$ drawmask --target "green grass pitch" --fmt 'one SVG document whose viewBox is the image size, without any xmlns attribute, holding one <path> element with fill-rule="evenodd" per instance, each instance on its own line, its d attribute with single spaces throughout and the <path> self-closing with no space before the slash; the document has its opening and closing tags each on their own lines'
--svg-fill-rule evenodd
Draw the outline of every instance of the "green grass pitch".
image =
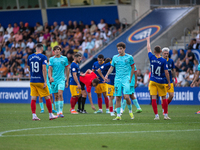
<svg viewBox="0 0 200 150">
<path fill-rule="evenodd" d="M 134 114 L 135 119 L 131 120 L 128 113 L 128 109 L 123 113 L 121 121 L 113 121 L 113 117 L 105 113 L 105 105 L 103 114 L 94 114 L 90 106 L 91 105 L 86 105 L 86 110 L 90 113 L 86 114 L 71 115 L 69 112 L 70 105 L 65 103 L 64 112 L 65 117 L 50 121 L 48 117 L 47 109 L 45 107 L 45 113 L 40 115 L 40 109 L 38 103 L 37 106 L 36 112 L 41 121 L 32 121 L 32 118 L 30 104 L 0 104 L 0 149 L 11 150 L 40 150 L 38 149 L 44 150 L 48 149 L 57 150 L 67 149 L 72 150 L 101 150 L 105 149 L 122 150 L 141 150 L 145 149 L 152 150 L 160 149 L 179 150 L 200 150 L 200 115 L 194 113 L 200 109 L 200 106 L 187 106 L 169 105 L 169 116 L 172 120 L 164 120 L 161 111 L 161 107 L 159 104 L 158 109 L 160 117 L 160 120 L 154 122 L 154 114 L 151 105 L 141 105 L 143 112 L 139 114 Z M 134 105 L 132 110 L 135 110 Z"/>
</svg>

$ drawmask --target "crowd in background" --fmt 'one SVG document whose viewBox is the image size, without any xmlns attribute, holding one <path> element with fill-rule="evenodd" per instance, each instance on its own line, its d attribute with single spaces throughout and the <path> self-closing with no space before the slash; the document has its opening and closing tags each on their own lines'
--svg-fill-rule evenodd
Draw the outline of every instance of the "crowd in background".
<svg viewBox="0 0 200 150">
<path fill-rule="evenodd" d="M 29 77 L 29 72 L 27 64 L 27 57 L 35 52 L 35 47 L 37 43 L 43 43 L 43 52 L 47 57 L 48 59 L 54 55 L 52 50 L 54 46 L 59 45 L 63 48 L 61 54 L 67 57 L 69 61 L 69 65 L 73 60 L 73 55 L 78 52 L 82 53 L 83 57 L 82 61 L 85 61 L 98 51 L 102 46 L 108 44 L 111 39 L 116 36 L 120 34 L 122 30 L 122 25 L 117 18 L 114 25 L 109 25 L 102 19 L 97 24 L 92 20 L 90 25 L 85 25 L 82 21 L 78 22 L 69 20 L 67 25 L 64 21 L 60 21 L 60 25 L 56 22 L 53 23 L 53 25 L 50 25 L 46 22 L 43 27 L 38 21 L 34 27 L 29 26 L 29 23 L 25 23 L 21 22 L 19 23 L 10 24 L 9 23 L 7 27 L 3 27 L 0 22 L 0 77 L 6 77 L 8 81 L 9 79 L 14 78 L 18 80 L 23 77 Z"/>
</svg>

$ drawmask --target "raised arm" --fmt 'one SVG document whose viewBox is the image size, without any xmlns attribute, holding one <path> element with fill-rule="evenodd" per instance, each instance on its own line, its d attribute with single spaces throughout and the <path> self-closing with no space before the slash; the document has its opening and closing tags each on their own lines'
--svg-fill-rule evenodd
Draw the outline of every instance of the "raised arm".
<svg viewBox="0 0 200 150">
<path fill-rule="evenodd" d="M 151 51 L 150 40 L 150 36 L 146 38 L 147 42 L 147 49 L 148 53 L 153 51 Z"/>
</svg>

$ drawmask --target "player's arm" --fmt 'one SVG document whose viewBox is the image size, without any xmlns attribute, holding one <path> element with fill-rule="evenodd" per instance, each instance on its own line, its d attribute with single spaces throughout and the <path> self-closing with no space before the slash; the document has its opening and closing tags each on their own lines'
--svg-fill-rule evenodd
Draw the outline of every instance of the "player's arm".
<svg viewBox="0 0 200 150">
<path fill-rule="evenodd" d="M 89 74 L 94 71 L 91 70 L 89 69 L 83 74 L 80 75 L 82 76 L 86 76 L 84 75 Z"/>
<path fill-rule="evenodd" d="M 50 82 L 54 82 L 54 79 L 52 77 L 52 70 L 53 70 L 52 66 L 49 66 L 48 73 L 48 77 L 49 75 Z"/>
<path fill-rule="evenodd" d="M 91 92 L 88 92 L 88 98 L 90 102 L 92 109 L 96 111 L 96 109 L 93 103 L 92 99 Z"/>
<path fill-rule="evenodd" d="M 136 69 L 134 73 L 135 75 L 135 86 L 134 86 L 136 89 L 137 85 L 137 73 Z"/>
<path fill-rule="evenodd" d="M 108 71 L 105 77 L 105 80 L 109 80 L 108 79 L 109 74 L 113 71 L 114 67 L 112 66 L 111 66 Z"/>
<path fill-rule="evenodd" d="M 105 78 L 102 73 L 100 67 L 97 71 L 100 76 L 101 76 L 104 81 L 105 81 Z"/>
<path fill-rule="evenodd" d="M 81 89 L 81 86 L 79 81 L 78 80 L 77 74 L 78 73 L 74 72 L 72 74 L 75 82 L 77 83 L 79 89 Z"/>
<path fill-rule="evenodd" d="M 200 71 L 197 71 L 197 72 L 192 83 L 191 82 L 191 87 L 194 87 L 194 84 L 199 77 L 199 73 Z"/>
<path fill-rule="evenodd" d="M 131 72 L 130 83 L 131 83 L 133 75 L 135 72 L 135 68 L 134 63 L 131 67 Z M 137 80 L 136 79 L 136 81 L 137 81 Z"/>
<path fill-rule="evenodd" d="M 43 77 L 44 79 L 44 87 L 42 88 L 45 88 L 47 83 L 47 74 L 46 65 L 44 63 L 42 66 Z"/>
<path fill-rule="evenodd" d="M 69 78 L 69 72 L 70 74 L 69 68 L 69 64 L 65 69 L 65 73 L 67 76 L 66 88 L 67 86 L 68 88 Z M 80 84 L 79 83 L 79 85 L 80 85 Z"/>
<path fill-rule="evenodd" d="M 168 85 L 169 89 L 171 88 L 170 81 L 169 73 L 168 70 L 164 70 L 166 78 L 167 78 Z"/>
<path fill-rule="evenodd" d="M 153 51 L 151 51 L 150 40 L 150 36 L 146 38 L 147 42 L 147 49 L 148 53 Z"/>
</svg>

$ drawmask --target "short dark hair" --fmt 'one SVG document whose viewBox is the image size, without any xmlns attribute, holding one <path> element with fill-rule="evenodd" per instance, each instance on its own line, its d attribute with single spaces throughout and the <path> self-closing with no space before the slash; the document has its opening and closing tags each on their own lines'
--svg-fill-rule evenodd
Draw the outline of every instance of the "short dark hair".
<svg viewBox="0 0 200 150">
<path fill-rule="evenodd" d="M 78 57 L 82 57 L 82 54 L 81 53 L 77 53 L 73 56 L 77 58 Z"/>
<path fill-rule="evenodd" d="M 105 64 L 111 61 L 111 58 L 106 58 L 104 62 Z"/>
<path fill-rule="evenodd" d="M 161 47 L 159 46 L 155 46 L 155 48 L 154 49 L 156 53 L 161 53 Z"/>
<path fill-rule="evenodd" d="M 40 49 L 44 47 L 43 46 L 41 43 L 38 43 L 36 47 L 36 48 Z"/>
<path fill-rule="evenodd" d="M 58 46 L 54 46 L 53 51 L 56 51 L 54 50 L 59 49 L 61 52 L 61 47 L 57 45 Z"/>
<path fill-rule="evenodd" d="M 100 59 L 104 59 L 104 56 L 101 54 L 99 54 L 98 57 Z"/>
<path fill-rule="evenodd" d="M 117 47 L 121 47 L 125 49 L 126 48 L 126 44 L 123 42 L 119 42 L 117 45 Z"/>
<path fill-rule="evenodd" d="M 96 78 L 91 81 L 97 85 L 99 84 L 99 79 Z"/>
<path fill-rule="evenodd" d="M 195 37 L 193 40 L 194 41 L 196 41 Z"/>
</svg>

